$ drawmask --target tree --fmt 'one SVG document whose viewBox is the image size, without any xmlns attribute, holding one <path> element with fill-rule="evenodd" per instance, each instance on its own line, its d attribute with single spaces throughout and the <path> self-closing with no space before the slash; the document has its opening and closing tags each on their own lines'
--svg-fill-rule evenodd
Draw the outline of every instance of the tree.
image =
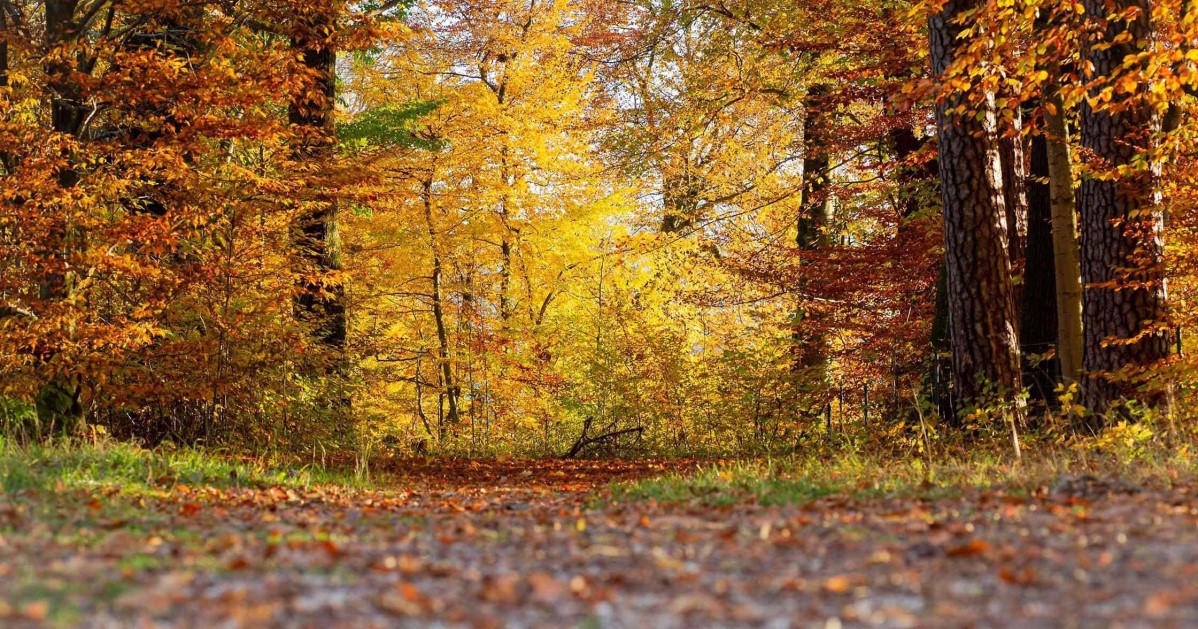
<svg viewBox="0 0 1198 629">
<path fill-rule="evenodd" d="M 1156 196 L 1156 176 L 1148 156 L 1157 121 L 1153 105 L 1144 98 L 1148 88 L 1139 73 L 1143 68 L 1138 58 L 1152 37 L 1151 3 L 1146 0 L 1085 1 L 1085 24 L 1092 34 L 1084 53 L 1094 79 L 1099 80 L 1080 110 L 1081 141 L 1089 171 L 1082 180 L 1079 192 L 1082 244 L 1081 266 L 1084 285 L 1084 404 L 1101 417 L 1116 401 L 1134 396 L 1127 380 L 1170 356 L 1175 340 L 1166 310 L 1167 296 L 1163 265 L 1164 245 L 1164 215 Z M 1159 389 L 1141 394 L 1141 399 L 1151 405 L 1165 404 L 1168 393 Z"/>
<path fill-rule="evenodd" d="M 1055 83 L 1048 85 L 1045 100 L 1044 157 L 1047 173 L 1056 292 L 1057 350 L 1062 380 L 1067 384 L 1081 382 L 1083 363 L 1083 298 L 1075 182 L 1069 148 L 1069 136 L 1063 101 L 1060 97 Z"/>
<path fill-rule="evenodd" d="M 805 113 L 802 193 L 796 240 L 801 255 L 827 247 L 830 241 L 833 208 L 830 187 L 831 169 L 830 142 L 827 136 L 831 129 L 828 112 L 828 85 L 818 84 L 809 88 L 803 107 Z M 828 350 L 822 324 L 812 321 L 811 311 L 800 306 L 795 315 L 795 371 L 801 380 L 800 389 L 814 389 L 820 404 L 806 410 L 810 414 L 818 416 L 824 407 L 821 399 L 826 397 Z M 800 294 L 810 294 L 811 277 L 806 272 L 800 276 Z"/>
<path fill-rule="evenodd" d="M 982 103 L 973 103 L 961 90 L 955 90 L 936 104 L 937 141 L 940 158 L 941 191 L 944 215 L 950 330 L 952 344 L 954 385 L 960 397 L 969 402 L 982 400 L 986 385 L 998 386 L 1003 397 L 1015 396 L 1022 388 L 1016 317 L 1001 169 L 995 135 L 996 121 L 991 94 Z M 933 72 L 943 76 L 954 63 L 961 63 L 963 23 L 985 6 L 980 0 L 952 0 L 931 16 L 929 26 Z"/>
<path fill-rule="evenodd" d="M 318 175 L 333 156 L 336 96 L 336 30 L 340 13 L 339 0 L 296 3 L 291 46 L 300 62 L 300 82 L 288 105 L 288 121 L 297 128 L 297 144 L 294 157 L 303 169 Z M 308 202 L 300 218 L 298 246 L 312 267 L 297 303 L 301 316 L 312 324 L 317 338 L 336 355 L 345 351 L 348 325 L 344 284 L 332 275 L 341 265 L 338 229 L 338 201 L 329 195 L 318 195 Z M 341 361 L 344 357 L 334 356 L 333 361 Z"/>
<path fill-rule="evenodd" d="M 1025 355 L 1044 356 L 1059 345 L 1057 287 L 1052 232 L 1052 213 L 1048 147 L 1048 140 L 1042 132 L 1032 136 L 1029 165 L 1027 234 L 1023 297 L 1020 330 L 1021 343 Z M 1034 400 L 1051 401 L 1057 379 L 1056 359 L 1034 358 L 1035 365 L 1025 357 L 1025 379 Z"/>
</svg>

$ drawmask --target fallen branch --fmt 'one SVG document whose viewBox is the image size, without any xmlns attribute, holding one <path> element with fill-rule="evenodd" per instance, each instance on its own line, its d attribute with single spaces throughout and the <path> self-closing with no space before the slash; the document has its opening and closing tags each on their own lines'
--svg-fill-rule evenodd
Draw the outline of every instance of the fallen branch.
<svg viewBox="0 0 1198 629">
<path fill-rule="evenodd" d="M 597 443 L 617 438 L 624 435 L 634 433 L 644 434 L 644 427 L 631 428 L 615 431 L 594 437 L 586 437 L 585 432 L 567 453 L 561 456 L 563 460 L 575 458 L 586 448 Z"/>
</svg>

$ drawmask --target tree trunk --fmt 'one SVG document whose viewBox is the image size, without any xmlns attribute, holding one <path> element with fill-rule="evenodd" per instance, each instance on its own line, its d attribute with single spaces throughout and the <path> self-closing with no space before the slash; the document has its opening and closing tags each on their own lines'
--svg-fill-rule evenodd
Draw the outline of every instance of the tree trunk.
<svg viewBox="0 0 1198 629">
<path fill-rule="evenodd" d="M 1080 382 L 1083 362 L 1083 302 L 1078 231 L 1077 207 L 1072 167 L 1068 144 L 1068 133 L 1062 100 L 1052 89 L 1045 102 L 1049 110 L 1045 114 L 1045 133 L 1051 214 L 1057 313 L 1057 353 L 1062 381 L 1067 384 Z"/>
<path fill-rule="evenodd" d="M 1021 345 L 1024 356 L 1024 377 L 1033 399 L 1047 402 L 1052 400 L 1058 378 L 1057 359 L 1029 360 L 1029 356 L 1045 355 L 1056 347 L 1058 334 L 1056 276 L 1053 245 L 1051 196 L 1049 184 L 1048 139 L 1040 132 L 1031 138 L 1030 180 L 1027 185 L 1028 214 L 1023 296 L 1020 331 Z"/>
<path fill-rule="evenodd" d="M 81 234 L 74 233 L 68 222 L 69 208 L 59 207 L 59 213 L 45 237 L 46 259 L 54 261 L 40 283 L 39 296 L 43 302 L 59 303 L 70 296 L 72 289 L 69 268 L 71 250 L 78 246 Z M 77 69 L 70 62 L 56 59 L 45 66 L 50 97 L 51 128 L 56 134 L 77 139 L 83 120 L 80 107 L 80 89 L 75 76 Z M 39 423 L 43 428 L 68 428 L 82 422 L 84 415 L 80 387 L 76 378 L 58 374 L 50 378 L 38 392 L 35 402 Z M 81 36 L 76 21 L 77 0 L 47 0 L 45 4 L 45 28 L 46 50 L 52 50 L 72 45 Z M 67 191 L 79 182 L 79 174 L 73 166 L 69 165 L 59 170 L 56 178 L 61 190 L 59 199 L 62 204 L 69 203 Z M 39 358 L 45 364 L 51 364 L 57 349 L 51 349 Z M 65 155 L 67 165 L 74 162 L 74 155 Z"/>
<path fill-rule="evenodd" d="M 827 85 L 815 85 L 809 91 L 804 106 L 806 118 L 804 133 L 803 190 L 797 228 L 796 245 L 804 252 L 816 251 L 827 246 L 832 206 L 828 188 L 830 173 L 830 159 L 828 151 L 827 120 L 823 110 L 829 89 Z M 812 313 L 800 305 L 796 311 L 792 337 L 794 362 L 793 367 L 801 392 L 820 395 L 826 382 L 827 360 L 826 339 Z M 799 278 L 800 292 L 805 293 L 804 287 L 811 281 L 805 270 Z M 815 413 L 824 405 L 823 401 L 810 400 Z"/>
<path fill-rule="evenodd" d="M 991 103 L 980 118 L 971 112 L 957 116 L 954 108 L 967 102 L 963 95 L 953 95 L 936 106 L 942 199 L 944 211 L 950 337 L 952 342 L 954 384 L 960 400 L 980 403 L 989 386 L 996 386 L 1003 399 L 1012 400 L 1022 387 L 1014 294 L 1008 250 L 1006 211 L 995 131 L 996 117 Z M 929 20 L 930 44 L 934 73 L 941 76 L 952 62 L 960 43 L 961 26 L 955 23 L 961 13 L 979 7 L 982 0 L 951 0 Z"/>
<path fill-rule="evenodd" d="M 438 363 L 444 394 L 448 407 L 447 417 L 449 426 L 457 425 L 459 418 L 459 405 L 460 389 L 455 383 L 442 296 L 442 285 L 443 268 L 438 246 L 436 232 L 432 217 L 432 180 L 424 180 L 422 190 L 422 199 L 427 230 L 433 254 L 432 287 L 432 306 L 439 347 Z M 442 442 L 445 438 L 445 423 L 441 423 L 439 438 Z"/>
<path fill-rule="evenodd" d="M 675 171 L 663 174 L 662 193 L 664 210 L 661 231 L 666 234 L 679 234 L 693 227 L 698 217 L 700 187 L 696 177 L 692 172 L 686 156 L 675 160 L 672 166 Z"/>
<path fill-rule="evenodd" d="M 1017 134 L 1008 138 L 1006 132 L 999 140 L 999 150 L 1003 187 L 1003 195 L 1008 231 L 1008 255 L 1017 273 L 1022 270 L 1022 263 L 1025 257 L 1028 215 L 1027 184 L 1027 166 L 1025 157 L 1022 133 L 1022 119 L 1017 113 L 1010 130 L 1003 130 Z"/>
<path fill-rule="evenodd" d="M 332 138 L 334 123 L 336 66 L 336 53 L 333 46 L 336 12 L 331 0 L 320 0 L 300 10 L 291 44 L 311 78 L 310 83 L 292 97 L 288 113 L 289 121 L 300 136 L 295 158 L 315 167 L 332 157 L 334 146 Z M 301 317 L 314 325 L 317 339 L 335 354 L 333 360 L 339 362 L 346 346 L 348 326 L 344 287 L 340 283 L 317 280 L 308 283 L 297 304 Z M 341 265 L 337 224 L 337 204 L 334 198 L 316 200 L 300 219 L 299 248 L 322 276 L 339 269 Z"/>
<path fill-rule="evenodd" d="M 194 59 L 201 49 L 195 30 L 204 20 L 203 6 L 189 6 L 170 11 L 158 9 L 137 16 L 146 26 L 145 30 L 133 33 L 126 38 L 125 45 L 128 52 L 152 51 L 172 62 L 193 68 L 203 62 Z M 132 122 L 120 132 L 121 141 L 129 147 L 142 150 L 152 149 L 166 134 L 168 129 L 183 129 L 190 125 L 191 120 L 180 120 L 172 110 L 173 99 L 163 103 L 135 106 L 126 109 Z M 154 181 L 123 202 L 130 211 L 161 217 L 167 215 L 172 184 L 166 181 Z M 194 164 L 194 156 L 186 152 L 182 157 L 184 164 Z"/>
<path fill-rule="evenodd" d="M 932 346 L 934 358 L 930 369 L 925 375 L 925 389 L 929 400 L 935 405 L 938 416 L 943 423 L 950 424 L 955 421 L 954 404 L 950 387 L 946 386 L 944 376 L 951 367 L 951 354 L 947 351 L 951 346 L 948 329 L 948 302 L 945 264 L 943 258 L 938 266 L 934 295 L 934 307 L 930 342 Z M 929 159 L 918 170 L 906 165 L 898 171 L 897 178 L 900 188 L 899 206 L 903 219 L 911 219 L 932 204 L 920 185 L 930 181 L 935 188 L 927 192 L 934 192 L 939 198 L 939 162 L 935 159 Z M 903 165 L 924 148 L 928 140 L 917 136 L 913 127 L 905 125 L 890 130 L 891 145 L 896 160 Z M 898 234 L 901 241 L 908 232 L 905 221 Z"/>
<path fill-rule="evenodd" d="M 1156 195 L 1156 175 L 1150 168 L 1132 164 L 1147 155 L 1155 120 L 1154 108 L 1142 99 L 1144 87 L 1135 94 L 1121 95 L 1117 88 L 1114 102 L 1100 110 L 1083 101 L 1081 112 L 1081 142 L 1095 172 L 1084 178 L 1079 191 L 1082 237 L 1081 269 L 1084 286 L 1084 360 L 1083 403 L 1097 414 L 1091 427 L 1102 425 L 1102 417 L 1115 402 L 1136 395 L 1132 387 L 1107 376 L 1112 374 L 1135 375 L 1171 355 L 1175 337 L 1167 324 L 1166 289 L 1163 265 L 1163 213 Z M 1127 58 L 1140 54 L 1151 33 L 1149 0 L 1084 0 L 1087 21 L 1096 27 L 1100 40 L 1090 44 L 1085 55 L 1095 77 L 1106 78 L 1122 71 Z M 1155 407 L 1167 403 L 1168 395 L 1162 390 L 1142 395 L 1143 402 Z M 1132 20 L 1107 20 L 1109 13 L 1139 8 Z M 1122 175 L 1113 173 L 1117 168 L 1128 168 Z"/>
</svg>

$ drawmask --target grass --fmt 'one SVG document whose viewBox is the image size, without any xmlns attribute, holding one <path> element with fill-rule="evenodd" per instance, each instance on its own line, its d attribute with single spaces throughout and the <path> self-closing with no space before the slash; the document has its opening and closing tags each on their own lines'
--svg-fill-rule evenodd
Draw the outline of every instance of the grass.
<svg viewBox="0 0 1198 629">
<path fill-rule="evenodd" d="M 173 488 L 179 485 L 216 487 L 221 488 L 279 486 L 303 487 L 326 484 L 357 485 L 352 475 L 312 467 L 294 468 L 273 466 L 260 462 L 238 460 L 202 450 L 163 448 L 152 450 L 128 443 L 109 441 L 94 444 L 66 440 L 27 446 L 18 446 L 0 441 L 0 487 L 6 494 L 30 490 L 95 489 L 118 487 L 125 493 L 137 494 Z"/>
<path fill-rule="evenodd" d="M 1188 448 L 1138 447 L 1133 452 L 1089 447 L 1045 448 L 1042 454 L 1033 454 L 1016 463 L 1003 454 L 986 451 L 968 452 L 938 460 L 904 459 L 850 452 L 814 457 L 794 457 L 778 459 L 730 461 L 699 466 L 695 470 L 611 486 L 610 501 L 653 501 L 663 504 L 686 504 L 717 507 L 753 503 L 765 506 L 805 504 L 833 495 L 855 498 L 904 497 L 950 498 L 971 490 L 1000 489 L 1020 494 L 1054 484 L 1061 476 L 1086 474 L 1106 478 L 1120 478 L 1144 485 L 1169 485 L 1198 477 L 1198 461 L 1191 457 Z"/>
</svg>

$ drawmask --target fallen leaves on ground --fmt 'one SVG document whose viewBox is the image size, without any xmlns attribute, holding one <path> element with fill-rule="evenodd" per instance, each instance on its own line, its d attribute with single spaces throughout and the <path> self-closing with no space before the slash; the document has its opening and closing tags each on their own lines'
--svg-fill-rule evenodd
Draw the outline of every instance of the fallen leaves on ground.
<svg viewBox="0 0 1198 629">
<path fill-rule="evenodd" d="M 413 464 L 393 490 L 176 488 L 158 495 L 136 497 L 74 492 L 24 492 L 0 498 L 0 624 L 19 627 L 48 625 L 202 627 L 423 626 L 433 622 L 463 626 L 571 626 L 682 627 L 712 625 L 822 625 L 946 626 L 1152 623 L 1198 625 L 1198 505 L 1191 485 L 1137 491 L 1035 492 L 1025 495 L 970 489 L 953 498 L 853 498 L 837 496 L 786 507 L 672 505 L 601 500 L 607 485 L 686 464 L 518 462 Z"/>
</svg>

